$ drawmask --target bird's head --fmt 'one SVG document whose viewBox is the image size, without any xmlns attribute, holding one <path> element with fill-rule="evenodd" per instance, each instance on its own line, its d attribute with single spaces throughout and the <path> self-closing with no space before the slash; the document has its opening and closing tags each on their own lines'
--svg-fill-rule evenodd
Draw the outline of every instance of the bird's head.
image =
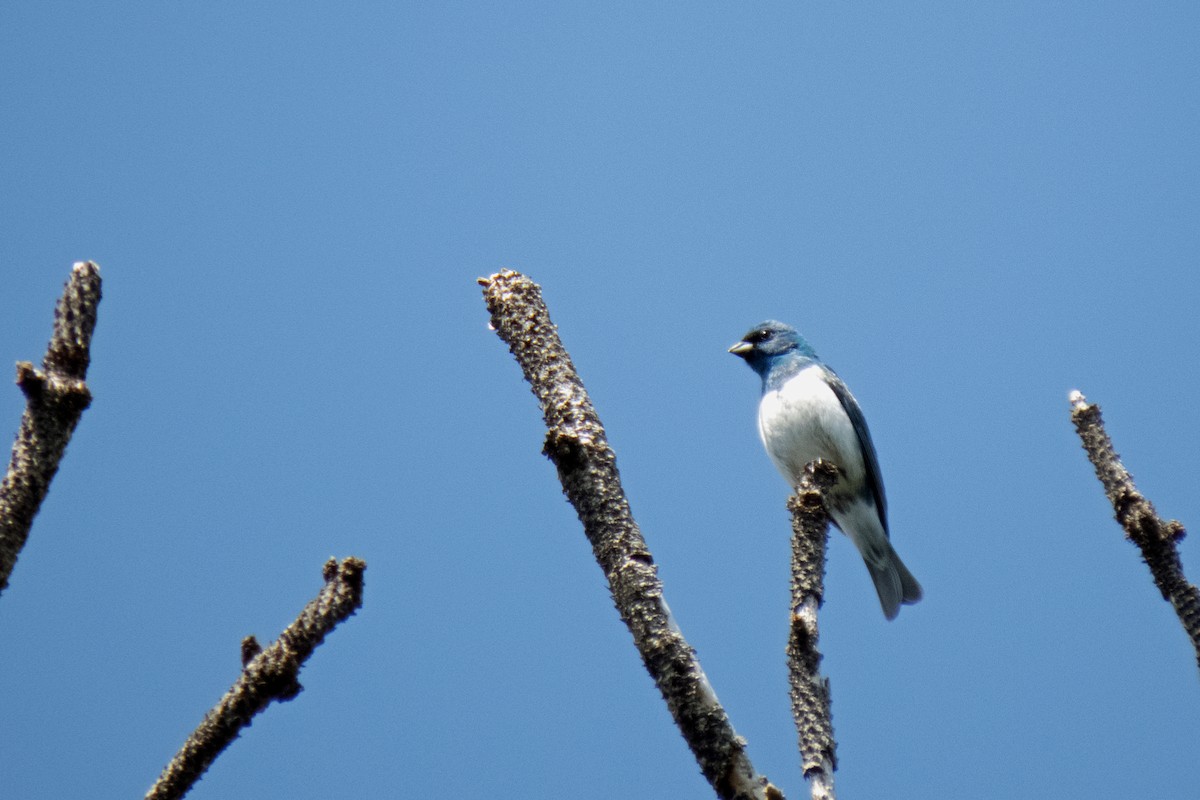
<svg viewBox="0 0 1200 800">
<path fill-rule="evenodd" d="M 796 358 L 805 359 L 817 359 L 816 353 L 804 338 L 792 326 L 773 320 L 769 320 L 752 327 L 741 340 L 729 348 L 729 352 L 745 360 L 749 366 L 765 378 L 767 372 L 776 364 Z"/>
</svg>

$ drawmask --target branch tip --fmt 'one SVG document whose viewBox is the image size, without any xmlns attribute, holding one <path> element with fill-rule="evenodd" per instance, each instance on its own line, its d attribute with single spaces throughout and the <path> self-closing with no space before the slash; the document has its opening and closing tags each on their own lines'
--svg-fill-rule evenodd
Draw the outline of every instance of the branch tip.
<svg viewBox="0 0 1200 800">
<path fill-rule="evenodd" d="M 1071 417 L 1082 444 L 1113 509 L 1115 518 L 1122 527 L 1128 539 L 1138 547 L 1156 586 L 1162 595 L 1173 607 L 1193 646 L 1200 665 L 1200 592 L 1185 577 L 1176 543 L 1186 535 L 1183 526 L 1176 520 L 1163 521 L 1151 502 L 1138 492 L 1132 477 L 1121 461 L 1105 428 L 1099 405 L 1086 403 L 1081 393 L 1076 391 L 1071 394 L 1072 406 Z"/>
<path fill-rule="evenodd" d="M 241 643 L 241 662 L 243 667 L 249 664 L 258 654 L 262 652 L 262 648 L 254 635 L 244 637 Z"/>
<path fill-rule="evenodd" d="M 299 671 L 314 650 L 337 625 L 355 613 L 362 603 L 362 575 L 366 565 L 361 559 L 349 557 L 339 564 L 332 558 L 323 565 L 325 585 L 275 641 L 263 649 L 252 635 L 241 641 L 242 671 L 232 687 L 203 720 L 169 764 L 146 796 L 147 800 L 175 800 L 182 797 L 250 721 L 271 703 L 292 700 L 304 689 L 298 679 Z"/>
<path fill-rule="evenodd" d="M 41 395 L 45 386 L 45 376 L 37 370 L 31 362 L 25 361 L 19 361 L 16 365 L 16 383 L 28 400 L 32 400 Z"/>
<path fill-rule="evenodd" d="M 790 634 L 787 649 L 790 696 L 797 732 L 803 772 L 810 785 L 812 798 L 833 798 L 833 771 L 837 768 L 836 749 L 831 718 L 829 681 L 820 674 L 821 653 L 818 648 L 818 611 L 823 601 L 823 583 L 829 520 L 823 495 L 837 483 L 839 471 L 829 462 L 815 461 L 807 465 L 795 493 L 789 498 L 788 507 L 792 514 L 792 558 Z"/>
<path fill-rule="evenodd" d="M 91 396 L 85 382 L 90 359 L 90 345 L 101 295 L 98 267 L 92 262 L 78 262 L 73 267 L 55 307 L 53 331 L 39 370 L 29 361 L 16 362 L 16 381 L 27 401 L 7 471 L 0 485 L 0 593 L 7 586 L 8 580 L 83 410 L 90 404 Z"/>
<path fill-rule="evenodd" d="M 641 532 L 633 518 L 604 429 L 551 319 L 537 284 L 520 273 L 506 269 L 480 281 L 494 331 L 509 348 L 539 402 L 547 430 L 542 450 L 555 464 L 564 493 L 575 508 L 597 560 L 607 578 L 613 600 L 632 635 L 641 657 L 706 778 L 722 800 L 766 800 L 768 782 L 753 769 L 741 740 L 718 701 L 692 649 L 684 639 L 663 598 L 662 585 Z"/>
</svg>

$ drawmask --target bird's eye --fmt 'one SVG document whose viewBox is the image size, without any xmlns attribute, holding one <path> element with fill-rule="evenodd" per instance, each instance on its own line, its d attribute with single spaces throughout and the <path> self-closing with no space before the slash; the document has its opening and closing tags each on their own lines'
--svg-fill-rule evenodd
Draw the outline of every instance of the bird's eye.
<svg viewBox="0 0 1200 800">
<path fill-rule="evenodd" d="M 754 332 L 750 337 L 750 341 L 755 344 L 760 343 L 769 339 L 771 335 L 771 331 L 766 329 L 761 329 Z"/>
</svg>

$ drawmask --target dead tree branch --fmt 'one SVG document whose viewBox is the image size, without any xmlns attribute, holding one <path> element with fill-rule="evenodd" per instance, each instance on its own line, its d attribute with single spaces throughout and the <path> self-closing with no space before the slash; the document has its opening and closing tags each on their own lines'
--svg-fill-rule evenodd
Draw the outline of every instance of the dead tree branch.
<svg viewBox="0 0 1200 800">
<path fill-rule="evenodd" d="M 39 371 L 29 362 L 18 362 L 16 381 L 27 400 L 7 472 L 0 484 L 0 593 L 7 587 L 9 578 L 81 414 L 91 402 L 91 395 L 85 381 L 90 359 L 90 345 L 97 319 L 98 304 L 101 298 L 101 279 L 98 266 L 92 262 L 75 263 L 56 308 L 53 332 Z"/>
<path fill-rule="evenodd" d="M 512 352 L 539 402 L 548 431 L 543 450 L 557 468 L 564 493 L 575 508 L 598 561 L 607 578 L 615 602 L 649 671 L 706 778 L 720 797 L 729 800 L 782 798 L 782 794 L 754 769 L 745 751 L 745 741 L 736 734 L 691 648 L 670 615 L 652 556 L 632 515 L 620 481 L 615 458 L 602 425 L 549 316 L 538 286 L 525 276 L 507 270 L 480 280 L 493 328 Z"/>
<path fill-rule="evenodd" d="M 215 759 L 270 702 L 292 700 L 302 689 L 298 677 L 300 669 L 313 651 L 338 624 L 353 614 L 362 604 L 364 561 L 348 557 L 339 565 L 333 558 L 325 563 L 323 573 L 326 583 L 315 598 L 307 604 L 295 621 L 286 628 L 277 640 L 264 650 L 252 636 L 242 641 L 242 673 L 229 691 L 206 716 L 146 795 L 147 800 L 175 800 L 184 796 Z"/>
<path fill-rule="evenodd" d="M 831 718 L 829 681 L 820 674 L 821 655 L 818 649 L 818 610 L 823 603 L 823 583 L 829 518 L 823 502 L 823 494 L 837 482 L 837 469 L 830 464 L 819 461 L 807 465 L 797 492 L 789 498 L 788 508 L 792 513 L 791 625 L 787 650 L 791 704 L 797 728 L 804 775 L 809 780 L 812 800 L 835 800 L 833 773 L 837 766 L 836 749 Z"/>
<path fill-rule="evenodd" d="M 1127 538 L 1139 547 L 1155 583 L 1162 595 L 1174 608 L 1195 649 L 1200 666 L 1200 591 L 1185 578 L 1176 544 L 1187 534 L 1178 520 L 1162 521 L 1151 502 L 1138 492 L 1129 473 L 1120 460 L 1104 427 L 1099 406 L 1088 403 L 1081 393 L 1073 391 L 1070 396 L 1072 420 L 1114 511 L 1116 520 L 1124 528 Z"/>
</svg>

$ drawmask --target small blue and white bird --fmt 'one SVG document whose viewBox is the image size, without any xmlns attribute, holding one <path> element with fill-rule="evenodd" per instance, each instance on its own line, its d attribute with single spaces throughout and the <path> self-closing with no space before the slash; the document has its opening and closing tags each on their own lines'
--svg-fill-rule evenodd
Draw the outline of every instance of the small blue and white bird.
<svg viewBox="0 0 1200 800">
<path fill-rule="evenodd" d="M 852 540 L 862 556 L 873 581 L 886 618 L 895 619 L 901 604 L 913 604 L 922 598 L 922 588 L 897 555 L 889 540 L 885 495 L 876 453 L 862 410 L 842 380 L 820 360 L 806 340 L 792 327 L 776 321 L 766 321 L 754 327 L 728 351 L 744 359 L 763 380 L 758 416 L 759 433 L 769 457 L 793 489 L 800 483 L 806 464 L 820 458 L 839 467 L 839 480 L 825 499 L 833 522 Z"/>
</svg>

